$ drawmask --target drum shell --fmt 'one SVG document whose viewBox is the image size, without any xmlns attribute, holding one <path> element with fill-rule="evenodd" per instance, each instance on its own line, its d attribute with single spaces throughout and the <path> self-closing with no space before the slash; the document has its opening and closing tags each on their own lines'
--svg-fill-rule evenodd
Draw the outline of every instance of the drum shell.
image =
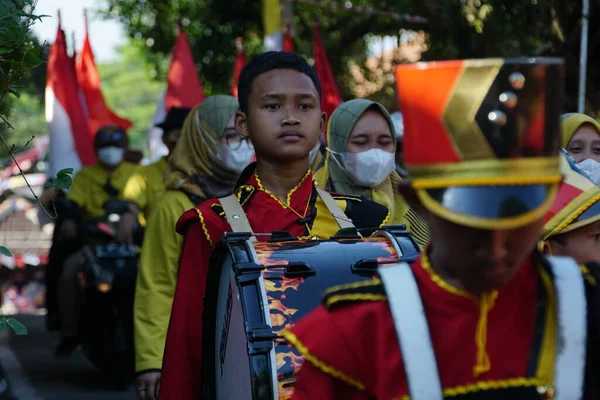
<svg viewBox="0 0 600 400">
<path fill-rule="evenodd" d="M 292 397 L 295 378 L 304 358 L 280 336 L 281 332 L 320 305 L 323 293 L 329 288 L 337 285 L 373 279 L 376 270 L 355 268 L 361 261 L 381 264 L 398 262 L 401 251 L 396 240 L 389 238 L 349 239 L 319 241 L 255 242 L 229 242 L 214 256 L 208 280 L 204 319 L 204 355 L 210 352 L 213 356 L 204 358 L 204 379 L 207 398 L 242 398 L 265 399 L 288 399 Z M 289 268 L 290 264 L 297 264 L 298 268 Z"/>
</svg>

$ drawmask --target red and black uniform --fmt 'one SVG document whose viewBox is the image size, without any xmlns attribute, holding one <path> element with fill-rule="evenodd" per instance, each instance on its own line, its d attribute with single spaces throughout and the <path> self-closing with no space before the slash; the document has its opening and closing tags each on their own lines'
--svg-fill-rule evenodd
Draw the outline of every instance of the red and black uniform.
<svg viewBox="0 0 600 400">
<path fill-rule="evenodd" d="M 448 285 L 436 274 L 425 255 L 413 265 L 412 270 L 417 282 L 430 332 L 444 395 L 447 399 L 522 399 L 551 398 L 554 379 L 554 363 L 557 349 L 555 292 L 551 274 L 539 255 L 526 261 L 508 286 L 497 291 L 489 298 L 477 297 Z M 377 279 L 362 286 L 342 285 L 326 294 L 322 306 L 297 324 L 284 336 L 302 352 L 306 360 L 296 382 L 295 400 L 315 399 L 382 400 L 409 399 L 402 355 L 383 284 Z M 600 275 L 596 266 L 584 269 L 588 293 L 588 375 L 585 399 L 595 399 L 594 395 L 599 394 L 597 378 L 600 337 L 598 333 L 600 302 L 597 285 Z"/>
<path fill-rule="evenodd" d="M 206 201 L 183 215 L 177 225 L 177 232 L 185 236 L 176 291 L 174 299 L 163 362 L 160 395 L 161 400 L 172 399 L 182 400 L 201 398 L 202 352 L 202 326 L 203 300 L 210 258 L 213 248 L 226 232 L 231 231 L 218 199 Z M 275 231 L 285 231 L 300 239 L 328 239 L 339 230 L 338 225 L 317 193 L 309 170 L 297 187 L 290 191 L 285 203 L 264 188 L 252 165 L 245 170 L 235 191 L 254 232 L 269 233 Z M 376 228 L 385 224 L 390 215 L 386 207 L 357 196 L 333 195 L 334 199 L 358 229 L 365 228 Z M 256 236 L 259 241 L 269 240 L 267 236 Z"/>
</svg>

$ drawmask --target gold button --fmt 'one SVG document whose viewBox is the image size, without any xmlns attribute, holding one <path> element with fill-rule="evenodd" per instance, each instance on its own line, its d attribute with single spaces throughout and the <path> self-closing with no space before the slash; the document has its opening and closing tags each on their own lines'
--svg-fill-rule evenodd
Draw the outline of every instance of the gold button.
<svg viewBox="0 0 600 400">
<path fill-rule="evenodd" d="M 542 399 L 553 399 L 555 394 L 554 388 L 550 386 L 538 386 L 537 389 L 538 393 Z"/>
</svg>

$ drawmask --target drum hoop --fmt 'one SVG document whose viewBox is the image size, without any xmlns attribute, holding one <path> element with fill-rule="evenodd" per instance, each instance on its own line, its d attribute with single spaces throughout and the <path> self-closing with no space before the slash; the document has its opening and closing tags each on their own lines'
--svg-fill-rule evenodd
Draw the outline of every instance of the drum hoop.
<svg viewBox="0 0 600 400">
<path fill-rule="evenodd" d="M 394 236 L 389 232 L 385 230 L 379 230 L 372 236 L 375 237 L 382 237 L 388 239 L 391 243 L 397 254 L 398 258 L 399 261 L 403 255 L 404 255 L 402 250 Z"/>
<path fill-rule="evenodd" d="M 221 279 L 221 269 L 225 260 L 230 257 L 233 268 L 238 263 L 243 262 L 241 252 L 245 253 L 246 262 L 258 264 L 258 256 L 252 243 L 248 238 L 240 237 L 231 237 L 229 241 L 225 239 L 218 244 L 213 251 L 213 255 L 218 257 L 211 257 L 207 279 L 212 279 L 219 284 L 207 286 L 207 294 L 204 300 L 205 305 L 203 314 L 204 330 L 202 345 L 205 350 L 214 351 L 215 338 L 209 332 L 216 329 L 215 324 L 216 315 L 215 313 L 217 301 L 216 293 L 211 294 L 214 290 L 218 291 Z M 257 310 L 265 324 L 272 328 L 270 315 L 268 311 L 268 303 L 266 297 L 266 291 L 262 273 L 260 273 L 254 284 L 261 293 L 257 294 L 262 309 Z M 277 374 L 275 352 L 275 342 L 270 351 L 259 356 L 268 359 L 269 368 L 271 375 L 269 380 L 271 392 L 274 396 L 269 399 L 275 400 L 278 396 Z M 203 377 L 210 379 L 203 386 L 203 391 L 207 396 L 216 395 L 214 386 L 215 378 L 212 373 L 206 373 L 206 368 L 213 369 L 214 357 L 203 357 Z M 236 285 L 241 296 L 244 291 L 236 279 Z M 242 312 L 246 321 L 246 308 L 242 301 Z M 252 377 L 252 357 L 256 357 L 249 354 L 250 362 L 250 373 Z M 210 394 L 204 390 L 211 388 L 211 384 L 213 388 Z M 234 251 L 234 247 L 240 250 L 238 254 Z"/>
<path fill-rule="evenodd" d="M 265 323 L 273 329 L 270 315 L 270 311 L 264 279 L 261 272 L 261 275 L 258 281 L 261 295 L 261 304 Z M 276 346 L 274 341 L 273 346 L 269 354 L 270 361 L 272 393 L 273 393 L 273 399 L 279 398 L 278 387 L 277 366 L 275 350 Z M 248 252 L 250 255 L 251 261 L 260 265 L 256 249 L 250 240 L 246 240 L 245 244 Z"/>
</svg>

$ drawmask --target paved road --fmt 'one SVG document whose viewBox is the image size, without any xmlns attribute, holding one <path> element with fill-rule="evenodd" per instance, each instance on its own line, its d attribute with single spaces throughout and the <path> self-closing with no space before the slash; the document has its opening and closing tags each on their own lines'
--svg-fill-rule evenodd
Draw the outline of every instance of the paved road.
<svg viewBox="0 0 600 400">
<path fill-rule="evenodd" d="M 53 351 L 58 339 L 56 335 L 46 333 L 43 316 L 24 315 L 16 318 L 26 325 L 29 331 L 28 336 L 17 336 L 4 332 L 0 336 L 0 362 L 5 369 L 13 394 L 20 400 L 133 400 L 136 396 L 132 385 L 127 392 L 118 392 L 110 391 L 101 374 L 78 352 L 68 359 L 60 360 L 53 357 Z"/>
</svg>

